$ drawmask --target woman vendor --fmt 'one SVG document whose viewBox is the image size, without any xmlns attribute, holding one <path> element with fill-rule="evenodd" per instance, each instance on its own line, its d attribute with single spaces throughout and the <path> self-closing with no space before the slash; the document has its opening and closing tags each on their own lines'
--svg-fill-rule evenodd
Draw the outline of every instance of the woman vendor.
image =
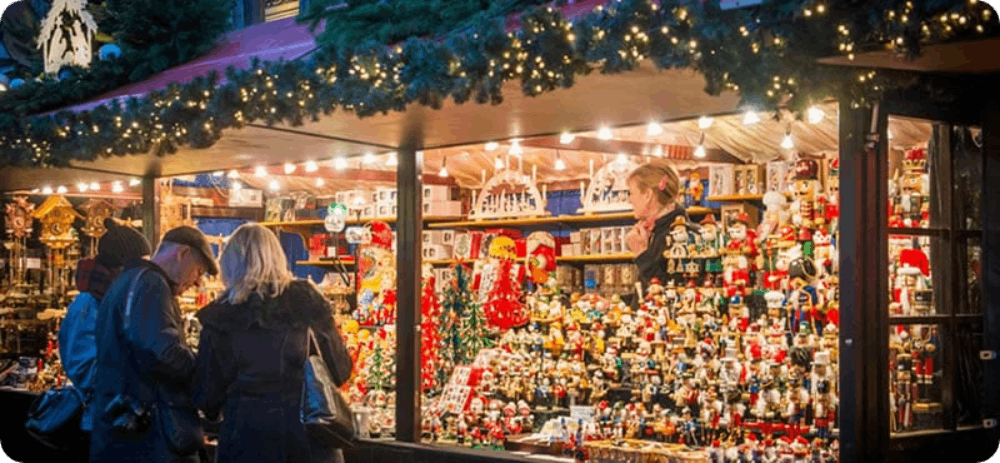
<svg viewBox="0 0 1000 463">
<path fill-rule="evenodd" d="M 666 240 L 673 222 L 679 217 L 687 218 L 684 210 L 677 206 L 676 199 L 679 193 L 679 178 L 674 169 L 666 161 L 653 161 L 637 168 L 629 175 L 628 184 L 630 192 L 629 198 L 637 222 L 626 237 L 626 244 L 634 256 L 643 288 L 647 288 L 654 277 L 662 283 L 667 283 L 667 262 L 663 254 L 666 249 Z"/>
</svg>

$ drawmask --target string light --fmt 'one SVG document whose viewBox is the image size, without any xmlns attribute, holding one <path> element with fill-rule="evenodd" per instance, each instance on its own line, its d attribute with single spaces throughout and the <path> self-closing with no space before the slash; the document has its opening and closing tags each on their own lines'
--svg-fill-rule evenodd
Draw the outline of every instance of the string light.
<svg viewBox="0 0 1000 463">
<path fill-rule="evenodd" d="M 500 170 L 504 168 L 504 163 L 500 157 L 499 155 L 495 156 L 494 163 L 494 165 L 495 169 Z"/>
<path fill-rule="evenodd" d="M 825 112 L 819 107 L 813 106 L 808 109 L 807 113 L 807 117 L 808 121 L 812 124 L 818 124 L 823 120 L 825 116 Z"/>
<path fill-rule="evenodd" d="M 335 157 L 334 164 L 335 169 L 339 170 L 343 170 L 347 167 L 347 163 L 346 158 L 342 157 L 344 156 L 340 156 L 336 158 Z"/>
<path fill-rule="evenodd" d="M 59 186 L 58 186 L 56 191 L 60 194 L 64 194 L 67 193 L 68 189 L 65 186 L 61 185 Z"/>
<path fill-rule="evenodd" d="M 570 143 L 575 139 L 575 135 L 569 132 L 563 132 L 560 136 L 560 143 L 562 144 L 566 144 Z"/>
<path fill-rule="evenodd" d="M 655 121 L 651 121 L 647 127 L 647 134 L 650 136 L 655 136 L 659 135 L 663 133 L 663 129 L 661 125 Z"/>
<path fill-rule="evenodd" d="M 89 187 L 88 184 L 84 183 L 79 183 L 77 186 L 78 190 L 82 193 L 87 191 Z"/>
<path fill-rule="evenodd" d="M 267 176 L 267 171 L 265 167 L 263 166 L 259 166 L 255 168 L 255 176 L 261 178 L 263 178 Z"/>
<path fill-rule="evenodd" d="M 239 178 L 239 173 L 234 169 L 235 170 L 230 170 L 228 174 L 228 178 L 233 179 Z"/>
<path fill-rule="evenodd" d="M 786 131 L 785 135 L 780 145 L 783 149 L 790 150 L 794 148 L 794 142 L 791 135 L 791 128 L 790 126 Z"/>
<path fill-rule="evenodd" d="M 709 128 L 713 125 L 714 121 L 713 117 L 703 116 L 698 119 L 698 125 L 700 129 L 705 130 Z"/>
<path fill-rule="evenodd" d="M 316 177 L 315 182 L 316 187 L 323 187 L 325 184 L 325 180 L 322 178 L 317 178 Z"/>
<path fill-rule="evenodd" d="M 438 176 L 443 178 L 447 178 L 449 175 L 449 173 L 446 166 L 447 159 L 445 156 L 442 161 L 442 166 L 438 173 Z"/>
<path fill-rule="evenodd" d="M 291 163 L 286 163 L 284 166 L 284 171 L 286 175 L 293 173 L 296 169 L 295 165 Z"/>
<path fill-rule="evenodd" d="M 133 187 L 137 186 L 141 184 L 141 180 L 136 178 L 130 179 L 129 186 Z"/>
<path fill-rule="evenodd" d="M 90 185 L 90 190 L 95 191 L 99 191 L 102 189 L 101 188 L 100 184 L 96 182 L 92 182 Z"/>
<path fill-rule="evenodd" d="M 386 165 L 390 167 L 394 167 L 398 165 L 398 160 L 395 152 L 391 152 L 388 157 L 387 162 L 386 160 Z"/>
<path fill-rule="evenodd" d="M 559 151 L 557 149 L 556 154 L 556 158 L 554 164 L 554 169 L 557 171 L 562 171 L 566 169 L 566 165 L 564 161 L 561 159 L 561 155 Z"/>
<path fill-rule="evenodd" d="M 611 129 L 607 127 L 604 127 L 599 129 L 598 134 L 598 138 L 602 140 L 609 140 L 613 138 L 613 135 Z"/>
<path fill-rule="evenodd" d="M 744 114 L 743 125 L 752 125 L 758 123 L 760 120 L 758 115 L 754 111 L 750 110 Z"/>
<path fill-rule="evenodd" d="M 318 169 L 318 165 L 315 161 L 309 160 L 311 161 L 307 161 L 304 168 L 305 172 L 312 173 L 312 172 L 316 172 Z"/>
<path fill-rule="evenodd" d="M 701 132 L 700 139 L 698 144 L 693 154 L 697 158 L 706 158 L 706 151 L 704 147 L 705 132 Z"/>
<path fill-rule="evenodd" d="M 493 151 L 499 148 L 499 143 L 492 141 L 486 143 L 484 147 L 486 151 Z"/>
<path fill-rule="evenodd" d="M 272 179 L 269 183 L 269 189 L 272 191 L 276 191 L 280 189 L 280 187 L 279 183 L 276 179 Z"/>
</svg>

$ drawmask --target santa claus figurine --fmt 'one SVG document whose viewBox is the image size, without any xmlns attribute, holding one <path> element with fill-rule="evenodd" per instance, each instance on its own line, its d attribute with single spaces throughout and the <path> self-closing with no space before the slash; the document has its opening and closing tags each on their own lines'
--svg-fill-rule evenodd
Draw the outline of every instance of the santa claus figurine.
<svg viewBox="0 0 1000 463">
<path fill-rule="evenodd" d="M 527 238 L 526 243 L 528 258 L 529 276 L 532 282 L 539 286 L 545 284 L 552 276 L 556 270 L 556 264 L 555 239 L 550 233 L 544 232 L 533 232 Z"/>
<path fill-rule="evenodd" d="M 893 291 L 893 301 L 898 304 L 900 313 L 905 316 L 914 315 L 925 315 L 929 313 L 932 307 L 926 300 L 929 293 L 929 262 L 926 255 L 919 249 L 905 249 L 900 252 L 899 265 L 896 271 L 897 276 L 896 285 Z M 916 303 L 918 292 L 922 295 L 920 304 Z"/>
</svg>

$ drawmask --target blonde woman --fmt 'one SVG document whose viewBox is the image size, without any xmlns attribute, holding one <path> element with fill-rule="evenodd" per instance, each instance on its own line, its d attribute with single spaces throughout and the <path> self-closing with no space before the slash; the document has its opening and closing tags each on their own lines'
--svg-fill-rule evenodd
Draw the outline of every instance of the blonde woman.
<svg viewBox="0 0 1000 463">
<path fill-rule="evenodd" d="M 626 245 L 634 255 L 643 287 L 648 287 L 653 278 L 657 278 L 661 284 L 666 284 L 667 274 L 667 263 L 663 253 L 666 249 L 666 240 L 673 222 L 679 217 L 686 217 L 685 211 L 677 205 L 676 201 L 680 187 L 679 178 L 672 166 L 663 161 L 654 161 L 638 167 L 629 175 L 628 182 L 630 193 L 629 199 L 637 222 L 626 236 Z"/>
<path fill-rule="evenodd" d="M 339 450 L 312 445 L 299 420 L 300 402 L 303 380 L 303 364 L 308 353 L 307 328 L 312 327 L 319 341 L 321 353 L 339 386 L 348 380 L 352 366 L 343 339 L 333 322 L 331 305 L 308 280 L 295 280 L 287 267 L 286 257 L 276 236 L 269 230 L 257 224 L 245 224 L 236 230 L 222 250 L 220 261 L 222 277 L 226 288 L 222 295 L 198 314 L 203 327 L 197 358 L 197 378 L 195 401 L 211 420 L 222 414 L 217 457 L 218 462 L 248 462 L 271 461 L 294 462 L 334 462 L 344 460 Z"/>
</svg>

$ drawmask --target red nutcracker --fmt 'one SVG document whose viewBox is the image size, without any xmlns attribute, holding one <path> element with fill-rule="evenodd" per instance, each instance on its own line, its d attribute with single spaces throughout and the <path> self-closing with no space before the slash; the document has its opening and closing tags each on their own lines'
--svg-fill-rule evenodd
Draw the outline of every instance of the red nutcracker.
<svg viewBox="0 0 1000 463">
<path fill-rule="evenodd" d="M 793 193 L 795 200 L 793 207 L 793 224 L 799 227 L 799 241 L 810 241 L 812 232 L 816 227 L 816 220 L 817 216 L 815 203 L 818 186 L 818 163 L 813 160 L 802 159 L 795 163 Z"/>
<path fill-rule="evenodd" d="M 914 398 L 915 402 L 927 402 L 931 400 L 930 393 L 934 372 L 934 358 L 936 354 L 938 341 L 936 328 L 928 327 L 918 328 L 922 333 L 918 336 L 914 336 L 913 347 L 911 351 L 912 366 L 915 380 L 917 393 Z"/>
</svg>

